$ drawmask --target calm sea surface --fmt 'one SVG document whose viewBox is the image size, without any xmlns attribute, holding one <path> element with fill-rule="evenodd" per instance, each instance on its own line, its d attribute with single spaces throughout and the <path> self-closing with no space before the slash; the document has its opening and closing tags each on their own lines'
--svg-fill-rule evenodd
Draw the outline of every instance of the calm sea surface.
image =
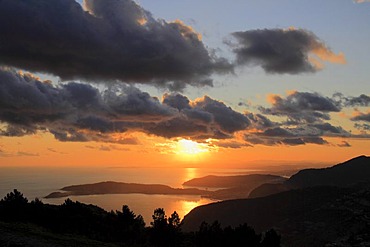
<svg viewBox="0 0 370 247">
<path fill-rule="evenodd" d="M 177 188 L 181 188 L 183 182 L 196 177 L 200 177 L 208 175 L 238 175 L 250 173 L 252 170 L 244 169 L 215 169 L 193 168 L 148 168 L 126 167 L 112 168 L 114 167 L 0 167 L 0 197 L 3 198 L 6 194 L 14 189 L 19 189 L 30 201 L 37 197 L 41 199 L 44 203 L 59 204 L 63 203 L 66 198 L 47 199 L 42 198 L 50 193 L 56 191 L 65 186 L 77 184 L 93 183 L 105 181 L 109 181 L 150 184 L 163 184 Z M 141 214 L 148 225 L 151 220 L 151 216 L 154 210 L 160 207 L 165 209 L 168 216 L 174 211 L 177 211 L 181 218 L 196 206 L 214 202 L 208 199 L 201 198 L 200 196 L 172 195 L 116 194 L 110 195 L 76 196 L 69 197 L 73 200 L 77 200 L 84 203 L 97 205 L 107 210 L 121 210 L 122 205 L 127 205 L 137 214 Z"/>
</svg>

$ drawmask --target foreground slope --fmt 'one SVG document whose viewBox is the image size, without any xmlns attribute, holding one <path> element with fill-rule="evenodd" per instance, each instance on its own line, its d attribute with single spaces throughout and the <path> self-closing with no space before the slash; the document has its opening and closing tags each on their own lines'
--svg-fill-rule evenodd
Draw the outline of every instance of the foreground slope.
<svg viewBox="0 0 370 247">
<path fill-rule="evenodd" d="M 225 201 L 202 206 L 193 209 L 183 220 L 183 231 L 195 231 L 201 222 L 213 222 L 217 220 L 224 226 L 235 226 L 247 223 L 258 231 L 263 231 L 272 227 L 278 230 L 283 235 L 282 242 L 287 246 L 323 246 L 330 243 L 348 243 L 342 246 L 358 246 L 353 243 L 357 241 L 365 246 L 370 246 L 370 194 L 369 157 L 361 156 L 333 167 L 325 169 L 309 169 L 298 173 L 285 183 L 277 187 L 280 190 L 288 189 L 286 191 L 263 197 Z"/>
<path fill-rule="evenodd" d="M 367 233 L 370 228 L 370 189 L 368 185 L 366 188 L 353 188 L 321 187 L 322 186 L 297 190 L 293 190 L 261 198 L 232 200 L 201 206 L 194 209 L 183 219 L 183 231 L 195 231 L 201 222 L 213 222 L 217 220 L 222 226 L 237 226 L 241 224 L 246 223 L 254 228 L 258 231 L 263 231 L 272 227 L 278 230 L 282 236 L 282 242 L 288 246 L 322 246 L 327 243 L 334 242 L 344 239 L 346 241 L 352 236 L 360 236 Z M 367 235 L 368 240 L 370 241 L 370 236 Z"/>
</svg>

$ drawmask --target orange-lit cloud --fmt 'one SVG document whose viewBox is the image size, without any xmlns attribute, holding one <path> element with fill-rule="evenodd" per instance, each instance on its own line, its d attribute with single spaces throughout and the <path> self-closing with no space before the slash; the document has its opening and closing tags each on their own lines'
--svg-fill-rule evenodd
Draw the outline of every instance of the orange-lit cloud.
<svg viewBox="0 0 370 247">
<path fill-rule="evenodd" d="M 183 36 L 184 37 L 192 39 L 195 38 L 199 40 L 200 42 L 202 39 L 202 35 L 194 30 L 191 26 L 187 25 L 182 21 L 178 19 L 171 23 L 173 24 L 177 27 Z"/>
<path fill-rule="evenodd" d="M 332 51 L 323 46 L 311 50 L 311 55 L 309 55 L 308 59 L 314 67 L 318 70 L 320 70 L 324 68 L 324 66 L 323 62 L 327 62 L 341 64 L 345 64 L 346 60 L 344 54 L 341 52 L 338 54 L 333 53 Z"/>
<path fill-rule="evenodd" d="M 28 73 L 21 73 L 9 68 L 0 68 L 0 81 L 2 81 L 0 104 L 0 136 L 21 137 L 29 135 L 38 136 L 43 133 L 49 133 L 62 142 L 99 142 L 97 148 L 102 151 L 119 151 L 111 145 L 146 145 L 137 137 L 138 133 L 173 140 L 183 139 L 198 143 L 206 143 L 210 147 L 239 148 L 256 145 L 287 145 L 294 146 L 308 144 L 326 145 L 327 141 L 323 138 L 334 136 L 351 138 L 351 133 L 342 127 L 331 124 L 331 113 L 340 113 L 343 107 L 366 106 L 370 103 L 370 97 L 363 95 L 356 97 L 346 97 L 338 93 L 332 98 L 315 93 L 288 91 L 287 96 L 269 95 L 268 100 L 272 107 L 258 107 L 258 112 L 239 112 L 233 109 L 222 101 L 206 96 L 191 100 L 179 93 L 164 94 L 161 100 L 133 86 L 123 85 L 99 89 L 87 84 L 72 82 L 57 86 L 50 83 L 45 83 Z M 352 118 L 353 121 L 367 121 L 368 115 L 360 113 Z"/>
<path fill-rule="evenodd" d="M 354 121 L 359 121 L 370 122 L 370 111 L 366 112 L 368 113 L 359 112 L 361 111 L 356 111 L 353 113 L 353 117 L 350 119 Z"/>
</svg>

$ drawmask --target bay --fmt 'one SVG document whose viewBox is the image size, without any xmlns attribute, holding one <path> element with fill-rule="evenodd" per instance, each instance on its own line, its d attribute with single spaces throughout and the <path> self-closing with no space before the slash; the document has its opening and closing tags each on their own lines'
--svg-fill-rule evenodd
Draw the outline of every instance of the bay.
<svg viewBox="0 0 370 247">
<path fill-rule="evenodd" d="M 245 169 L 223 169 L 201 168 L 153 167 L 86 167 L 61 167 L 46 166 L 42 167 L 0 167 L 0 197 L 2 198 L 8 193 L 14 189 L 21 191 L 30 201 L 37 197 L 45 203 L 56 204 L 60 204 L 64 202 L 66 198 L 53 198 L 47 199 L 43 197 L 68 185 L 72 185 L 110 181 L 131 183 L 154 184 L 164 184 L 176 188 L 182 188 L 182 183 L 193 178 L 209 175 L 238 175 L 251 173 L 253 170 Z M 104 195 L 71 196 L 70 199 L 79 201 L 88 204 L 96 205 L 107 210 L 121 210 L 123 205 L 127 205 L 137 214 L 142 214 L 147 225 L 152 221 L 151 216 L 155 208 L 164 208 L 168 216 L 175 211 L 182 217 L 195 207 L 214 202 L 212 200 L 191 195 L 156 195 L 134 194 L 108 194 Z"/>
</svg>

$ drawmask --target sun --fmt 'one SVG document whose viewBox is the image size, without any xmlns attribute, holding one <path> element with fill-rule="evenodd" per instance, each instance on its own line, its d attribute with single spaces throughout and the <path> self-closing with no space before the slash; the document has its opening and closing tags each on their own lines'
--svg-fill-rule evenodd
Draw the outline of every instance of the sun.
<svg viewBox="0 0 370 247">
<path fill-rule="evenodd" d="M 176 149 L 176 153 L 186 155 L 197 155 L 202 153 L 209 152 L 209 149 L 207 144 L 204 144 L 198 143 L 194 141 L 186 139 L 182 139 L 178 141 L 177 140 Z"/>
</svg>

